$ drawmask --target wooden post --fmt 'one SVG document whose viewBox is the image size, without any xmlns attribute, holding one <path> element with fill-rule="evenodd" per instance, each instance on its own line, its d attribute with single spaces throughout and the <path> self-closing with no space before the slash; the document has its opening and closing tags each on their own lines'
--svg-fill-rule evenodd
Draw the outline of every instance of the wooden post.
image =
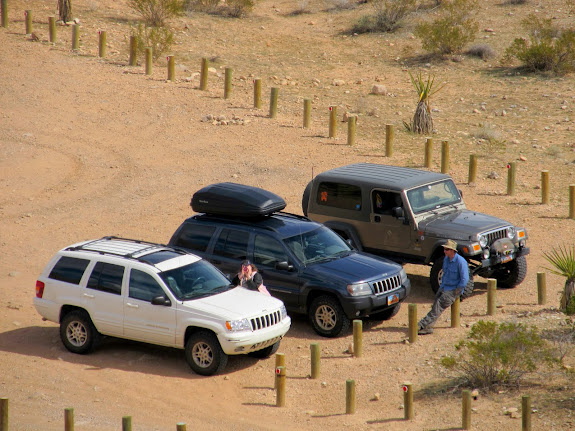
<svg viewBox="0 0 575 431">
<path fill-rule="evenodd" d="M 0 431 L 8 431 L 9 419 L 9 399 L 7 398 L 0 398 Z"/>
<path fill-rule="evenodd" d="M 186 423 L 179 423 L 175 424 L 177 425 L 177 431 L 186 431 L 187 429 Z"/>
<path fill-rule="evenodd" d="M 356 400 L 355 381 L 352 379 L 348 379 L 346 382 L 346 414 L 354 414 L 356 410 Z"/>
<path fill-rule="evenodd" d="M 549 204 L 549 172 L 548 170 L 545 170 L 541 171 L 541 182 L 542 200 L 541 204 Z"/>
<path fill-rule="evenodd" d="M 516 163 L 512 161 L 509 165 L 507 183 L 507 195 L 512 196 L 515 194 L 515 183 L 516 167 Z"/>
<path fill-rule="evenodd" d="M 174 55 L 171 55 L 167 56 L 167 65 L 168 71 L 167 80 L 170 81 L 174 81 L 175 79 L 175 59 Z"/>
<path fill-rule="evenodd" d="M 446 174 L 449 172 L 449 163 L 450 159 L 449 150 L 449 142 L 445 140 L 446 141 L 442 141 L 442 145 L 441 164 L 441 173 Z"/>
<path fill-rule="evenodd" d="M 72 27 L 72 50 L 76 50 L 79 49 L 79 40 L 80 26 L 77 24 L 73 24 Z"/>
<path fill-rule="evenodd" d="M 393 146 L 394 132 L 393 125 L 387 124 L 386 127 L 386 154 L 385 152 L 386 157 L 391 157 L 393 154 Z"/>
<path fill-rule="evenodd" d="M 569 187 L 569 219 L 575 219 L 575 185 L 571 184 Z"/>
<path fill-rule="evenodd" d="M 303 128 L 308 128 L 310 127 L 311 119 L 311 99 L 304 99 L 303 120 Z"/>
<path fill-rule="evenodd" d="M 132 420 L 131 416 L 124 416 L 122 419 L 122 431 L 132 431 Z"/>
<path fill-rule="evenodd" d="M 51 43 L 55 43 L 57 38 L 56 33 L 56 21 L 55 16 L 49 16 L 48 20 L 49 24 L 49 42 Z"/>
<path fill-rule="evenodd" d="M 496 294 L 497 280 L 490 277 L 487 281 L 487 315 L 492 316 L 496 315 Z"/>
<path fill-rule="evenodd" d="M 232 77 L 233 69 L 230 67 L 226 67 L 225 69 L 225 73 L 224 94 L 224 99 L 229 99 L 232 91 Z"/>
<path fill-rule="evenodd" d="M 275 369 L 277 370 L 277 368 L 281 366 L 285 368 L 285 354 L 283 353 L 276 353 Z M 274 388 L 277 389 L 278 385 L 279 376 L 276 372 L 274 375 Z"/>
<path fill-rule="evenodd" d="M 347 142 L 349 146 L 354 146 L 355 144 L 356 127 L 356 123 L 357 117 L 355 116 L 350 116 L 348 119 L 348 133 Z"/>
<path fill-rule="evenodd" d="M 353 356 L 357 358 L 361 357 L 363 353 L 362 330 L 363 326 L 362 325 L 363 321 L 358 319 L 353 321 Z"/>
<path fill-rule="evenodd" d="M 413 343 L 417 341 L 418 332 L 417 309 L 417 304 L 408 304 L 408 338 L 410 343 Z"/>
<path fill-rule="evenodd" d="M 404 395 L 404 416 L 405 420 L 412 420 L 414 417 L 413 394 L 413 389 L 411 383 L 405 383 L 403 387 Z"/>
<path fill-rule="evenodd" d="M 468 184 L 473 184 L 476 182 L 477 172 L 477 155 L 475 154 L 471 154 L 470 156 L 469 167 Z"/>
<path fill-rule="evenodd" d="M 522 431 L 531 431 L 531 402 L 530 397 L 529 395 L 525 395 L 523 396 L 522 397 Z"/>
<path fill-rule="evenodd" d="M 146 75 L 150 75 L 152 74 L 153 64 L 153 48 L 151 47 L 147 47 L 145 53 L 145 73 Z"/>
<path fill-rule="evenodd" d="M 100 31 L 99 32 L 99 57 L 101 57 L 101 58 L 106 56 L 107 40 L 107 36 L 106 31 L 102 30 Z"/>
<path fill-rule="evenodd" d="M 200 85 L 199 89 L 203 91 L 207 90 L 208 78 L 209 60 L 206 58 L 202 58 L 201 68 L 200 75 Z"/>
<path fill-rule="evenodd" d="M 276 118 L 277 114 L 277 107 L 279 88 L 275 87 L 274 87 L 272 88 L 271 89 L 270 98 L 270 102 L 269 117 L 272 118 Z"/>
<path fill-rule="evenodd" d="M 261 79 L 257 78 L 258 79 L 254 79 L 254 108 L 259 109 L 261 109 Z"/>
<path fill-rule="evenodd" d="M 1 23 L 2 27 L 7 28 L 8 26 L 8 17 L 7 0 L 1 0 Z"/>
<path fill-rule="evenodd" d="M 131 36 L 130 37 L 129 58 L 129 66 L 136 66 L 137 64 L 137 36 L 133 35 Z"/>
<path fill-rule="evenodd" d="M 458 296 L 451 306 L 451 328 L 456 328 L 460 326 L 460 297 L 459 298 Z"/>
<path fill-rule="evenodd" d="M 279 377 L 278 380 L 278 384 L 276 394 L 276 407 L 285 407 L 285 395 L 286 375 L 286 371 L 284 366 L 280 366 L 276 368 L 276 373 Z"/>
<path fill-rule="evenodd" d="M 427 138 L 425 144 L 424 163 L 424 167 L 429 168 L 431 168 L 432 163 L 432 159 L 433 139 L 431 138 Z"/>
<path fill-rule="evenodd" d="M 542 305 L 546 304 L 546 273 L 544 272 L 537 272 L 537 278 L 538 300 L 538 305 Z"/>
<path fill-rule="evenodd" d="M 467 430 L 471 429 L 471 390 L 463 390 L 462 393 L 462 429 Z"/>
<path fill-rule="evenodd" d="M 329 126 L 329 133 L 328 137 L 331 138 L 335 138 L 337 134 L 337 106 L 330 106 L 329 109 L 330 113 Z"/>
<path fill-rule="evenodd" d="M 25 10 L 25 24 L 26 34 L 28 35 L 32 33 L 33 31 L 32 15 L 32 11 L 30 10 Z"/>
<path fill-rule="evenodd" d="M 65 411 L 65 431 L 74 431 L 74 409 L 72 408 L 66 408 Z"/>
<path fill-rule="evenodd" d="M 313 343 L 310 345 L 311 355 L 311 379 L 315 379 L 319 378 L 320 374 L 320 347 L 319 343 Z"/>
</svg>

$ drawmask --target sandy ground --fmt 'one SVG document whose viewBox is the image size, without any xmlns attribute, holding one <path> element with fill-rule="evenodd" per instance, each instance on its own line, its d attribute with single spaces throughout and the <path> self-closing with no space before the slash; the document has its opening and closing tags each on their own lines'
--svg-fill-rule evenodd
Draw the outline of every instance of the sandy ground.
<svg viewBox="0 0 575 431">
<path fill-rule="evenodd" d="M 249 19 L 235 20 L 197 14 L 176 19 L 178 65 L 176 82 L 167 82 L 164 62 L 159 59 L 151 76 L 145 76 L 142 66 L 128 67 L 126 49 L 127 21 L 135 19 L 123 1 L 74 1 L 74 6 L 84 28 L 80 52 L 71 53 L 69 27 L 59 27 L 59 42 L 48 44 L 46 18 L 56 5 L 38 1 L 10 1 L 10 27 L 0 29 L 0 395 L 10 399 L 10 430 L 62 430 L 64 409 L 74 407 L 77 430 L 120 430 L 122 416 L 132 416 L 135 430 L 168 430 L 183 422 L 191 429 L 235 430 L 336 429 L 361 430 L 449 430 L 461 427 L 461 394 L 430 394 L 422 388 L 447 376 L 438 363 L 468 331 L 470 324 L 486 316 L 486 280 L 476 279 L 476 294 L 462 305 L 462 327 L 451 329 L 448 315 L 442 316 L 435 334 L 407 344 L 407 306 L 391 322 L 364 322 L 364 356 L 354 359 L 348 352 L 352 334 L 334 340 L 317 337 L 302 317 L 294 316 L 292 328 L 280 346 L 288 368 L 286 408 L 277 408 L 273 386 L 274 358 L 259 361 L 245 357 L 231 358 L 223 375 L 203 379 L 189 371 L 181 351 L 109 339 L 95 353 L 83 357 L 66 352 L 59 339 L 57 325 L 42 321 L 32 305 L 36 277 L 56 250 L 78 241 L 111 234 L 166 243 L 180 222 L 192 213 L 189 203 L 192 192 L 212 182 L 233 181 L 267 188 L 285 197 L 290 211 L 301 214 L 301 194 L 312 173 L 358 161 L 422 167 L 424 138 L 401 131 L 401 120 L 409 120 L 416 102 L 406 70 L 437 73 L 450 84 L 435 97 L 436 141 L 452 141 L 450 172 L 464 193 L 468 207 L 507 219 L 528 228 L 530 249 L 528 278 L 516 289 L 499 292 L 497 321 L 523 321 L 548 326 L 563 319 L 555 309 L 564 280 L 548 273 L 548 305 L 537 306 L 536 273 L 546 266 L 541 252 L 574 239 L 575 223 L 568 219 L 568 185 L 574 183 L 575 146 L 572 78 L 521 76 L 476 59 L 427 65 L 412 60 L 422 53 L 407 29 L 390 36 L 343 37 L 341 29 L 367 9 L 329 12 L 321 5 L 310 4 L 311 14 L 289 16 L 296 4 L 263 0 Z M 525 389 L 481 395 L 473 404 L 473 430 L 520 429 L 520 421 L 504 414 L 505 407 L 520 407 L 522 394 L 532 394 L 533 429 L 566 430 L 575 428 L 573 382 L 560 374 L 541 373 Z M 559 1 L 513 8 L 488 0 L 482 9 L 481 37 L 489 36 L 499 52 L 519 33 L 517 21 L 534 9 L 556 16 L 559 23 L 573 20 Z M 337 139 L 327 138 L 329 105 L 360 114 L 356 146 L 347 146 L 345 123 L 340 123 Z M 433 298 L 427 279 L 428 268 L 407 266 L 414 290 L 409 301 L 425 314 Z M 198 91 L 196 75 L 201 56 L 212 56 L 217 73 L 211 75 L 208 91 Z M 415 420 L 404 422 L 402 385 L 410 381 L 416 389 Z M 505 143 L 489 146 L 472 132 L 486 122 L 495 125 Z M 520 174 L 516 196 L 506 196 L 506 163 L 517 160 Z M 320 379 L 309 379 L 311 342 L 320 342 L 322 359 Z M 386 122 L 397 126 L 394 157 L 385 157 L 382 147 Z M 224 101 L 222 69 L 228 63 L 236 66 L 233 96 Z M 540 205 L 540 170 L 551 171 L 551 205 Z M 268 119 L 267 93 L 274 84 L 281 88 L 278 118 Z M 480 154 L 480 174 L 475 186 L 467 185 L 467 161 L 471 153 Z M 106 59 L 97 58 L 97 29 L 108 26 L 110 53 Z M 345 415 L 346 379 L 356 381 L 357 412 Z M 252 109 L 252 77 L 264 78 L 263 109 Z M 304 97 L 313 99 L 313 121 L 310 129 L 301 129 L 301 103 Z M 37 43 L 25 35 L 23 10 L 34 9 Z M 245 119 L 245 125 L 215 125 L 202 119 L 209 114 Z M 375 82 L 387 85 L 390 94 L 381 98 L 367 95 Z M 435 146 L 434 169 L 439 170 L 439 145 Z M 486 178 L 491 171 L 499 174 L 497 179 Z"/>
</svg>

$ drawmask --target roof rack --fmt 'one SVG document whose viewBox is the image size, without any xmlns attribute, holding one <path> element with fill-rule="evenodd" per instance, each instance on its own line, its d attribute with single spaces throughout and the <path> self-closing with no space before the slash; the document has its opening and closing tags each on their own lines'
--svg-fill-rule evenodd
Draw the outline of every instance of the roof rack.
<svg viewBox="0 0 575 431">
<path fill-rule="evenodd" d="M 176 249 L 172 246 L 145 241 L 114 236 L 107 236 L 76 246 L 66 248 L 66 250 L 73 251 L 77 251 L 81 250 L 106 255 L 119 256 L 140 261 L 144 261 L 140 257 L 136 257 L 136 255 L 144 256 L 154 250 L 158 251 L 166 249 L 165 250 L 177 251 L 181 253 L 185 252 L 184 250 Z M 104 244 L 103 241 L 112 241 L 114 240 L 121 241 L 127 243 L 139 244 L 143 246 L 137 249 L 133 248 L 129 250 L 114 249 L 112 248 L 108 249 L 95 247 L 100 243 Z"/>
<path fill-rule="evenodd" d="M 208 220 L 221 221 L 228 223 L 233 223 L 239 225 L 251 226 L 255 222 L 273 219 L 273 215 L 279 215 L 296 220 L 312 221 L 308 217 L 283 211 L 279 211 L 270 214 L 256 217 L 243 217 L 220 215 L 201 213 L 195 215 L 189 218 L 197 218 L 201 219 L 204 218 Z M 275 232 L 276 230 L 272 225 L 260 225 L 261 228 Z"/>
</svg>

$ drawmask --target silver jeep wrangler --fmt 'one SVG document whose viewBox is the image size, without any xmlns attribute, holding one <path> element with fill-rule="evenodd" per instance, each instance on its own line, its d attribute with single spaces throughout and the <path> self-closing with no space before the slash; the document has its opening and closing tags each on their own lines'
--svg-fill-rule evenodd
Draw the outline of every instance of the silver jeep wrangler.
<svg viewBox="0 0 575 431">
<path fill-rule="evenodd" d="M 403 263 L 431 265 L 430 278 L 431 286 L 434 292 L 438 290 L 441 282 L 444 253 L 442 246 L 449 238 L 458 242 L 458 251 L 469 263 L 470 281 L 462 296 L 469 296 L 473 288 L 473 275 L 497 279 L 499 288 L 511 288 L 520 284 L 525 278 L 527 269 L 526 255 L 530 253 L 526 245 L 527 231 L 499 218 L 466 209 L 461 193 L 449 175 L 408 168 L 366 163 L 359 163 L 333 169 L 319 174 L 307 186 L 302 197 L 302 208 L 305 215 L 331 228 L 358 249 Z"/>
</svg>

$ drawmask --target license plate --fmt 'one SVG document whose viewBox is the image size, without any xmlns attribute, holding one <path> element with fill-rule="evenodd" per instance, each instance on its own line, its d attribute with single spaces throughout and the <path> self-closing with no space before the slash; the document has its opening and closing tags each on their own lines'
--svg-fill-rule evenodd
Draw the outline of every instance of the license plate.
<svg viewBox="0 0 575 431">
<path fill-rule="evenodd" d="M 387 304 L 390 305 L 399 302 L 399 296 L 395 294 L 388 296 L 387 300 Z"/>
<path fill-rule="evenodd" d="M 513 257 L 512 255 L 506 255 L 508 256 L 503 256 L 501 259 L 501 263 L 505 263 L 510 261 L 514 258 Z"/>
</svg>

